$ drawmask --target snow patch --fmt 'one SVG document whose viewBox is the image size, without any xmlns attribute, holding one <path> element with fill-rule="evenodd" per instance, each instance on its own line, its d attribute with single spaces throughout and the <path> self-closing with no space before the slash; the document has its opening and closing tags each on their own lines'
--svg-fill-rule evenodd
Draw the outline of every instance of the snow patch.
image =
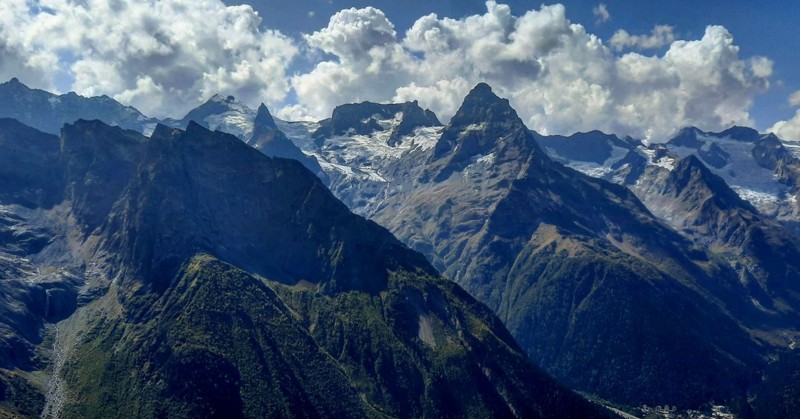
<svg viewBox="0 0 800 419">
<path fill-rule="evenodd" d="M 743 199 L 749 202 L 758 208 L 768 205 L 773 205 L 781 203 L 781 198 L 772 193 L 748 189 L 736 186 L 732 186 L 732 189 Z M 791 202 L 795 197 L 790 197 Z"/>
<path fill-rule="evenodd" d="M 251 110 L 247 109 L 239 110 L 238 109 L 219 114 L 210 116 L 204 119 L 211 130 L 218 130 L 232 134 L 243 140 L 249 139 L 252 135 L 254 127 L 255 113 Z"/>
<path fill-rule="evenodd" d="M 476 163 L 481 164 L 489 165 L 494 164 L 495 160 L 495 156 L 496 157 L 494 152 L 484 156 L 479 157 L 476 161 Z"/>
<path fill-rule="evenodd" d="M 797 158 L 800 158 L 800 142 L 794 141 L 783 141 L 783 144 L 785 148 Z"/>
<path fill-rule="evenodd" d="M 428 150 L 434 148 L 440 137 L 443 129 L 443 127 L 421 127 L 416 129 L 412 135 L 404 137 L 410 139 L 410 147 L 413 149 Z"/>
<path fill-rule="evenodd" d="M 306 154 L 314 156 L 326 172 L 334 172 L 358 179 L 387 184 L 387 178 L 381 170 L 385 163 L 401 158 L 408 153 L 420 150 L 428 150 L 434 147 L 444 127 L 424 127 L 415 129 L 412 134 L 402 137 L 398 145 L 392 146 L 387 143 L 394 128 L 402 119 L 402 112 L 398 112 L 393 119 L 376 120 L 388 130 L 375 132 L 369 135 L 341 135 L 327 138 L 320 146 L 311 135 L 320 127 L 319 123 L 309 122 L 289 122 L 275 119 L 279 129 Z"/>
<path fill-rule="evenodd" d="M 758 165 L 752 154 L 754 144 L 735 140 L 729 137 L 720 138 L 713 136 L 698 134 L 697 138 L 703 142 L 702 150 L 708 150 L 714 145 L 725 151 L 729 156 L 727 164 L 720 168 L 705 163 L 709 170 L 719 176 L 739 194 L 742 198 L 751 202 L 758 208 L 762 208 L 766 204 L 774 204 L 779 202 L 785 193 L 787 188 L 778 182 L 773 171 Z M 697 150 L 685 147 L 671 147 L 670 151 L 683 158 L 691 154 L 697 155 Z M 697 156 L 704 161 L 701 156 Z"/>
<path fill-rule="evenodd" d="M 663 156 L 654 161 L 653 162 L 654 165 L 664 168 L 670 171 L 674 170 L 676 159 L 673 157 L 667 156 Z"/>
</svg>

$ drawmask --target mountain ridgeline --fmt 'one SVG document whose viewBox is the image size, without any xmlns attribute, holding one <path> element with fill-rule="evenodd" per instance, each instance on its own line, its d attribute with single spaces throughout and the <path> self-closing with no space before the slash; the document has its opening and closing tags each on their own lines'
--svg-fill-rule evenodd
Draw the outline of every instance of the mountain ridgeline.
<svg viewBox="0 0 800 419">
<path fill-rule="evenodd" d="M 666 178 L 655 182 L 674 205 L 662 208 L 688 218 L 689 229 L 655 216 L 656 209 L 634 195 L 639 191 L 574 172 L 549 157 L 551 150 L 579 151 L 597 167 L 613 163 L 608 179 L 621 183 L 642 178 L 649 169 L 650 155 L 639 150 L 643 143 L 594 132 L 568 138 L 543 137 L 528 130 L 506 100 L 497 97 L 488 85 L 480 84 L 469 93 L 455 116 L 434 138 L 434 145 L 385 156 L 377 170 L 384 182 L 373 196 L 380 203 L 357 199 L 359 191 L 375 191 L 375 187 L 352 176 L 351 187 L 333 191 L 354 210 L 389 228 L 398 238 L 427 256 L 436 267 L 494 310 L 534 361 L 570 387 L 624 404 L 670 404 L 688 408 L 711 402 L 744 405 L 749 390 L 770 358 L 789 346 L 797 337 L 797 270 L 793 263 L 797 240 L 780 224 L 762 215 L 695 160 L 689 158 Z M 315 146 L 303 150 L 321 157 L 330 155 L 325 146 L 339 137 L 320 137 L 317 130 Z M 735 129 L 720 136 L 747 134 L 748 138 L 763 141 L 745 129 Z"/>
<path fill-rule="evenodd" d="M 454 283 L 440 276 L 422 255 L 407 248 L 382 227 L 353 214 L 313 174 L 296 161 L 265 156 L 233 136 L 190 123 L 185 130 L 158 125 L 150 138 L 96 121 L 78 121 L 64 127 L 60 138 L 28 128 L 14 120 L 0 120 L 0 158 L 7 160 L 0 170 L 3 293 L 0 347 L 0 413 L 11 416 L 88 417 L 550 417 L 603 417 L 607 414 L 548 377 L 529 361 L 497 317 Z"/>
<path fill-rule="evenodd" d="M 387 143 L 390 147 L 397 145 L 403 137 L 413 133 L 414 129 L 424 127 L 440 126 L 441 124 L 435 114 L 431 110 L 419 108 L 418 101 L 399 104 L 380 104 L 368 102 L 357 104 L 350 104 L 339 106 L 335 109 L 331 118 L 320 122 L 319 128 L 314 132 L 313 137 L 319 140 L 329 137 L 347 135 L 368 135 L 376 131 L 383 131 L 387 129 L 378 121 L 399 118 L 399 124 L 391 128 Z"/>
<path fill-rule="evenodd" d="M 73 92 L 57 95 L 41 90 L 29 88 L 15 78 L 7 82 L 0 84 L 0 95 L 3 99 L 0 103 L 0 117 L 16 119 L 26 125 L 48 133 L 58 135 L 63 125 L 67 123 L 72 123 L 79 119 L 92 120 L 96 119 L 105 121 L 110 124 L 141 132 L 146 131 L 157 123 L 156 119 L 146 117 L 133 107 L 123 105 L 108 96 L 85 98 Z"/>
<path fill-rule="evenodd" d="M 446 126 L 420 104 L 345 104 L 320 123 L 275 120 L 264 105 L 252 110 L 229 96 L 214 96 L 182 119 L 127 125 L 109 119 L 122 105 L 109 102 L 104 122 L 80 121 L 54 105 L 47 120 L 0 107 L 0 114 L 52 131 L 48 121 L 67 122 L 58 138 L 9 119 L 0 119 L 0 265 L 4 285 L 0 309 L 0 412 L 12 415 L 113 416 L 191 416 L 590 417 L 604 414 L 546 376 L 546 372 L 568 387 L 621 406 L 666 405 L 694 408 L 712 403 L 729 405 L 743 417 L 783 417 L 796 409 L 796 356 L 800 319 L 800 148 L 743 126 L 712 134 L 690 126 L 662 145 L 595 132 L 549 137 L 529 131 L 510 104 L 482 83 L 475 86 Z M 15 92 L 9 103 L 34 103 L 43 94 L 13 81 L 0 86 L 0 93 Z"/>
</svg>

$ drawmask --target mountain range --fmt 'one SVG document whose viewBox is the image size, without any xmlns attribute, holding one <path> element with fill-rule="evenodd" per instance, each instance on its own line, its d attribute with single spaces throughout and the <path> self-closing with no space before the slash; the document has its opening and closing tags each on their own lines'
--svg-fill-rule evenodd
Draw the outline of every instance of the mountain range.
<svg viewBox="0 0 800 419">
<path fill-rule="evenodd" d="M 229 97 L 215 96 L 182 119 L 161 121 L 137 116 L 138 126 L 119 116 L 132 109 L 90 98 L 81 116 L 53 109 L 47 118 L 17 112 L 23 103 L 66 97 L 28 89 L 13 80 L 0 86 L 9 104 L 0 115 L 22 121 L 4 120 L 0 127 L 0 159 L 6 159 L 2 175 L 2 271 L 7 279 L 1 377 L 18 413 L 37 409 L 74 415 L 153 414 L 173 415 L 235 411 L 255 417 L 271 412 L 330 415 L 442 416 L 603 414 L 547 377 L 530 361 L 568 387 L 620 406 L 668 404 L 691 409 L 707 403 L 726 403 L 743 416 L 776 417 L 797 402 L 791 392 L 800 300 L 800 240 L 797 235 L 800 163 L 791 144 L 740 126 L 717 134 L 687 127 L 664 145 L 595 132 L 547 137 L 528 130 L 509 104 L 485 84 L 476 85 L 447 125 L 417 103 L 342 105 L 320 123 L 276 121 L 263 104 L 255 111 Z M 218 399 L 197 400 L 187 391 L 222 386 Z M 277 385 L 293 390 L 261 397 L 243 390 Z M 329 404 L 324 394 L 337 386 L 352 389 Z M 41 377 L 49 368 L 54 378 L 45 392 Z M 125 380 L 115 379 L 140 365 L 149 366 Z M 195 370 L 198 382 L 173 382 Z M 48 134 L 59 121 L 63 126 L 60 139 Z M 97 118 L 121 128 L 70 118 Z M 323 355 L 298 360 L 296 353 Z"/>
<path fill-rule="evenodd" d="M 692 242 L 655 216 L 627 189 L 568 170 L 547 156 L 504 99 L 497 98 L 485 84 L 470 93 L 433 148 L 405 158 L 414 163 L 393 172 L 399 192 L 382 195 L 379 206 L 364 213 L 395 233 L 399 238 L 424 254 L 442 271 L 495 311 L 536 363 L 571 387 L 624 403 L 695 405 L 703 400 L 728 400 L 743 395 L 767 354 L 791 343 L 782 334 L 795 332 L 797 300 L 776 300 L 786 311 L 769 313 L 752 303 L 756 291 L 741 285 L 737 272 L 722 258 Z M 769 290 L 792 299 L 797 280 Z"/>
<path fill-rule="evenodd" d="M 532 364 L 494 315 L 453 283 L 441 277 L 423 256 L 405 247 L 383 228 L 352 213 L 329 193 L 320 180 L 294 160 L 267 157 L 227 133 L 211 132 L 192 121 L 185 130 L 158 125 L 150 137 L 95 121 L 78 121 L 63 127 L 60 138 L 25 126 L 13 119 L 0 119 L 0 155 L 7 159 L 2 170 L 4 312 L 1 348 L 3 410 L 10 416 L 38 414 L 54 417 L 231 417 L 306 416 L 325 417 L 604 416 L 602 411 L 552 380 Z"/>
</svg>

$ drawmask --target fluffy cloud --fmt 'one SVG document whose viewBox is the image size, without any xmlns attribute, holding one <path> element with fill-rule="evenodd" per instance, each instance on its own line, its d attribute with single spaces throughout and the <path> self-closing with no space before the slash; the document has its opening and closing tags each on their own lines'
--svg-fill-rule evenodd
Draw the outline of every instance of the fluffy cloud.
<svg viewBox="0 0 800 419">
<path fill-rule="evenodd" d="M 800 110 L 799 108 L 791 119 L 779 121 L 772 126 L 767 131 L 775 134 L 783 139 L 793 141 L 800 141 Z"/>
<path fill-rule="evenodd" d="M 686 124 L 709 130 L 723 129 L 732 124 L 752 124 L 749 111 L 755 96 L 768 88 L 773 63 L 765 57 L 742 59 L 730 33 L 724 27 L 709 26 L 700 40 L 676 40 L 671 27 L 656 27 L 650 35 L 640 36 L 619 32 L 607 43 L 566 18 L 566 10 L 560 3 L 514 15 L 508 5 L 486 1 L 486 12 L 458 19 L 443 18 L 433 14 L 421 17 L 404 33 L 399 33 L 379 8 L 345 9 L 332 16 L 328 26 L 294 41 L 278 32 L 260 29 L 260 19 L 250 6 L 226 7 L 221 0 L 166 0 L 141 2 L 134 0 L 5 0 L 0 8 L 0 78 L 16 76 L 35 87 L 52 88 L 57 82 L 85 95 L 107 94 L 154 116 L 178 116 L 214 93 L 232 94 L 252 106 L 264 101 L 282 117 L 328 118 L 334 107 L 345 102 L 418 100 L 447 122 L 471 87 L 482 80 L 492 85 L 497 93 L 509 99 L 529 127 L 544 133 L 570 133 L 595 129 L 659 141 Z M 287 69 L 301 50 L 311 69 L 288 76 Z M 664 55 L 647 55 L 640 52 L 620 53 L 620 49 L 644 49 L 670 44 Z M 609 11 L 598 7 L 599 18 Z"/>
<path fill-rule="evenodd" d="M 772 126 L 768 131 L 774 133 L 785 140 L 800 141 L 800 110 L 799 108 L 791 119 L 779 121 Z M 796 107 L 800 106 L 800 91 L 796 91 L 789 96 L 788 101 L 791 106 Z"/>
<path fill-rule="evenodd" d="M 408 65 L 415 59 L 398 44 L 394 27 L 381 10 L 370 7 L 362 9 L 345 9 L 333 15 L 327 27 L 304 37 L 308 45 L 337 58 L 336 61 L 320 61 L 310 73 L 296 75 L 292 79 L 292 84 L 300 101 L 300 107 L 312 117 L 321 118 L 329 116 L 334 106 L 349 102 L 357 102 L 366 100 L 385 101 L 393 98 L 396 88 L 411 82 Z M 298 114 L 298 106 L 291 106 L 291 112 L 281 111 L 278 115 Z"/>
<path fill-rule="evenodd" d="M 598 24 L 607 22 L 611 20 L 611 16 L 605 4 L 602 3 L 592 9 L 593 14 L 597 19 Z"/>
<path fill-rule="evenodd" d="M 417 99 L 446 121 L 456 110 L 467 91 L 478 82 L 487 81 L 501 95 L 509 98 L 529 127 L 544 133 L 568 133 L 595 129 L 657 141 L 665 139 L 677 129 L 687 125 L 695 125 L 708 130 L 723 129 L 732 124 L 752 124 L 749 110 L 756 95 L 768 88 L 773 62 L 763 57 L 742 59 L 730 33 L 721 26 L 709 26 L 700 40 L 674 41 L 662 57 L 631 52 L 620 56 L 582 26 L 568 21 L 563 5 L 544 6 L 515 17 L 507 5 L 488 0 L 486 13 L 458 19 L 440 18 L 434 14 L 423 16 L 400 39 L 384 15 L 377 9 L 348 9 L 334 16 L 327 28 L 306 37 L 308 44 L 333 57 L 318 64 L 311 72 L 294 77 L 292 82 L 301 106 L 316 118 L 328 117 L 333 107 L 344 102 L 366 100 L 380 101 Z M 670 27 L 657 27 L 651 36 L 618 38 L 620 45 L 644 48 L 674 40 Z"/>
<path fill-rule="evenodd" d="M 107 94 L 155 116 L 178 116 L 202 100 L 218 92 L 234 93 L 247 103 L 256 104 L 262 100 L 276 106 L 282 103 L 290 89 L 285 70 L 297 51 L 294 42 L 277 32 L 259 30 L 260 19 L 250 6 L 226 7 L 220 0 L 165 0 L 159 1 L 107 0 L 8 0 L 0 10 L 0 48 L 3 52 L 0 76 L 20 75 L 23 81 L 38 87 L 51 88 L 54 79 L 71 79 L 71 89 L 83 95 Z"/>
<path fill-rule="evenodd" d="M 0 61 L 0 80 L 4 81 L 16 76 L 24 82 L 43 88 L 53 89 L 51 69 L 58 65 L 58 56 L 54 54 L 30 51 L 25 45 L 30 42 L 24 32 L 18 29 L 29 25 L 28 7 L 25 0 L 6 0 L 0 10 Z"/>
<path fill-rule="evenodd" d="M 623 29 L 617 30 L 609 41 L 610 44 L 615 50 L 620 51 L 629 48 L 633 48 L 641 50 L 659 48 L 669 44 L 675 40 L 675 36 L 672 27 L 667 25 L 656 25 L 653 29 L 650 35 L 632 35 Z"/>
</svg>

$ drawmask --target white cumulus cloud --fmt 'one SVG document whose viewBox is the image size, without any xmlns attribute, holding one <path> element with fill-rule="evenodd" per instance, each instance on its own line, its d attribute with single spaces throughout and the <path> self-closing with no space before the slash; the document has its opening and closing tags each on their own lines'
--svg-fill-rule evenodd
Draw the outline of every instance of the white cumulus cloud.
<svg viewBox="0 0 800 419">
<path fill-rule="evenodd" d="M 615 50 L 619 51 L 630 48 L 634 48 L 640 50 L 660 48 L 671 43 L 676 39 L 672 27 L 668 25 L 656 25 L 653 29 L 650 35 L 632 35 L 623 29 L 617 30 L 609 41 L 610 44 Z"/>
<path fill-rule="evenodd" d="M 771 127 L 767 131 L 775 134 L 784 140 L 795 141 L 800 141 L 800 109 L 798 109 L 793 117 L 787 120 L 782 120 L 777 122 Z"/>
<path fill-rule="evenodd" d="M 787 120 L 783 120 L 776 122 L 773 126 L 768 129 L 768 132 L 774 133 L 783 139 L 795 141 L 800 141 L 800 109 L 798 109 L 793 117 Z M 800 106 L 800 91 L 795 91 L 789 96 L 788 101 L 791 106 L 796 107 Z"/>
<path fill-rule="evenodd" d="M 742 58 L 731 34 L 722 26 L 709 26 L 700 39 L 678 40 L 669 26 L 657 26 L 649 36 L 618 32 L 607 44 L 582 26 L 567 19 L 564 5 L 546 5 L 516 16 L 508 5 L 488 0 L 485 12 L 456 19 L 431 15 L 422 16 L 404 33 L 399 33 L 382 11 L 373 7 L 344 9 L 331 17 L 327 26 L 296 40 L 260 26 L 262 20 L 250 6 L 227 6 L 220 0 L 5 0 L 0 8 L 0 78 L 16 77 L 36 87 L 65 86 L 84 95 L 106 94 L 155 116 L 179 116 L 215 93 L 230 94 L 253 106 L 263 101 L 281 117 L 325 119 L 338 104 L 368 100 L 381 102 L 415 100 L 435 111 L 445 123 L 455 112 L 466 94 L 477 82 L 489 82 L 498 94 L 508 98 L 529 127 L 541 132 L 567 134 L 595 129 L 659 141 L 684 125 L 694 125 L 707 130 L 723 129 L 732 124 L 752 124 L 750 109 L 756 95 L 768 88 L 773 62 L 765 57 Z M 646 54 L 640 51 L 670 45 L 664 54 Z M 296 57 L 307 61 L 308 66 L 291 67 Z"/>
<path fill-rule="evenodd" d="M 562 5 L 543 6 L 516 17 L 505 4 L 487 0 L 485 13 L 457 19 L 441 18 L 434 14 L 420 17 L 402 37 L 397 35 L 391 22 L 377 9 L 349 9 L 334 15 L 329 26 L 305 38 L 310 46 L 329 54 L 331 58 L 317 64 L 312 71 L 293 77 L 292 83 L 302 108 L 315 118 L 328 118 L 333 107 L 344 102 L 419 100 L 421 105 L 432 108 L 445 122 L 452 116 L 471 87 L 482 81 L 489 82 L 498 94 L 507 97 L 529 127 L 544 133 L 570 133 L 595 129 L 657 141 L 663 140 L 682 126 L 694 125 L 707 130 L 725 129 L 732 124 L 752 124 L 749 112 L 755 96 L 768 89 L 773 63 L 765 57 L 742 59 L 732 36 L 723 26 L 708 26 L 702 38 L 694 40 L 675 40 L 671 27 L 655 28 L 651 39 L 638 38 L 623 44 L 645 48 L 669 41 L 671 47 L 662 55 L 646 55 L 634 51 L 620 56 L 581 25 L 570 22 Z"/>
<path fill-rule="evenodd" d="M 0 9 L 0 48 L 3 52 L 0 76 L 20 75 L 23 81 L 38 87 L 52 88 L 54 79 L 71 80 L 70 89 L 85 95 L 106 94 L 155 116 L 178 116 L 214 93 L 227 92 L 236 95 L 246 102 L 256 104 L 262 100 L 276 106 L 283 102 L 290 88 L 285 72 L 288 64 L 298 52 L 295 43 L 276 31 L 259 31 L 260 17 L 249 5 L 227 7 L 220 0 L 163 0 L 157 1 L 107 0 L 8 0 Z"/>
</svg>

